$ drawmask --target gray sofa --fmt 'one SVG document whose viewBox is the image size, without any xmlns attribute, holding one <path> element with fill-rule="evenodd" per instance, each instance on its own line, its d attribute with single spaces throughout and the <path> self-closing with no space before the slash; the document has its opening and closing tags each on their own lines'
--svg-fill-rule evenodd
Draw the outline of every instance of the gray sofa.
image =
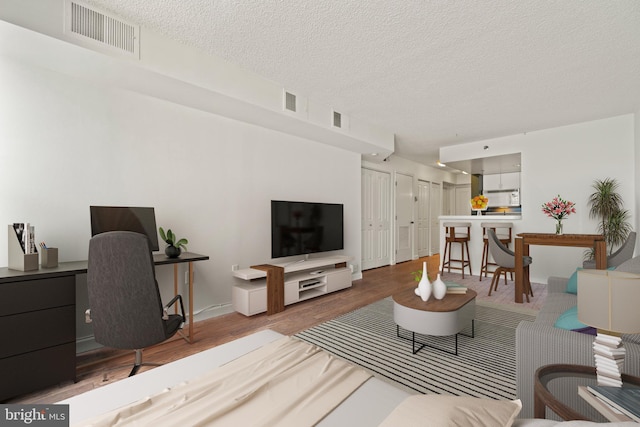
<svg viewBox="0 0 640 427">
<path fill-rule="evenodd" d="M 588 334 L 557 328 L 554 325 L 559 315 L 577 304 L 577 296 L 565 292 L 568 278 L 549 277 L 547 298 L 534 322 L 522 321 L 516 329 L 516 363 L 517 395 L 522 401 L 523 406 L 519 418 L 533 418 L 534 375 L 537 368 L 545 365 L 562 363 L 595 366 L 592 349 L 594 336 Z M 577 383 L 571 384 L 565 381 L 565 384 L 554 384 L 552 391 L 555 396 L 561 396 L 563 401 L 579 411 L 595 420 L 605 421 L 605 419 L 578 396 L 576 391 Z M 623 335 L 624 346 L 626 350 L 626 357 L 623 372 L 640 377 L 640 335 Z M 618 271 L 640 274 L 640 256 L 631 259 L 617 267 Z M 547 410 L 547 418 L 559 418 Z"/>
</svg>

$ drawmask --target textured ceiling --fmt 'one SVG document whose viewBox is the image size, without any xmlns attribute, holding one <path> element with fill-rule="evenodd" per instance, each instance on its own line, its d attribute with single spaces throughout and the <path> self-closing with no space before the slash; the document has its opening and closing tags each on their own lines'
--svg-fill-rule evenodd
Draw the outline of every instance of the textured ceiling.
<svg viewBox="0 0 640 427">
<path fill-rule="evenodd" d="M 640 111 L 640 0 L 471 1 L 385 0 L 338 1 L 322 0 L 86 0 L 90 4 L 235 63 L 281 85 L 353 117 L 364 119 L 396 134 L 396 155 L 429 163 L 437 159 L 438 147 L 536 130 Z"/>
</svg>

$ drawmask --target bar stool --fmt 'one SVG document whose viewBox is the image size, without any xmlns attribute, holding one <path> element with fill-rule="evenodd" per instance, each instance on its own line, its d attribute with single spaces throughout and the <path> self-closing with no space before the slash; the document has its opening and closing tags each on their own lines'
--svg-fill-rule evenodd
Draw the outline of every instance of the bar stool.
<svg viewBox="0 0 640 427">
<path fill-rule="evenodd" d="M 464 278 L 464 268 L 468 267 L 469 271 L 469 275 L 472 275 L 470 263 L 470 259 L 468 242 L 470 241 L 470 234 L 471 222 L 448 222 L 442 224 L 445 228 L 445 246 L 441 274 L 444 274 L 445 267 L 447 267 L 449 273 L 452 269 L 457 270 L 461 270 L 463 280 Z M 457 259 L 451 258 L 452 244 L 455 243 L 460 243 L 461 258 Z M 451 266 L 451 262 L 461 263 L 459 267 L 455 267 Z M 465 249 L 467 257 L 465 261 Z M 466 232 L 462 229 L 466 228 Z"/>
<path fill-rule="evenodd" d="M 508 248 L 512 239 L 512 233 L 513 223 L 509 222 L 482 222 L 481 226 L 483 230 L 483 249 L 480 274 L 478 279 L 481 281 L 484 272 L 484 277 L 488 277 L 489 266 L 499 266 L 494 262 L 489 262 L 489 256 L 490 254 L 488 241 L 487 230 L 489 229 L 493 230 L 496 234 L 500 242 L 504 244 Z"/>
</svg>

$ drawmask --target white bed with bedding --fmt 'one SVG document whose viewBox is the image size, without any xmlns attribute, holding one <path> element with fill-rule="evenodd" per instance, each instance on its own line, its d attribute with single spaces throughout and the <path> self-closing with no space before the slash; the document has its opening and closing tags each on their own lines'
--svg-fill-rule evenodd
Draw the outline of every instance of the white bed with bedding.
<svg viewBox="0 0 640 427">
<path fill-rule="evenodd" d="M 59 402 L 69 405 L 70 425 L 126 425 L 153 426 L 198 425 L 252 425 L 387 426 L 486 426 L 547 427 L 559 425 L 584 426 L 595 424 L 585 422 L 564 422 L 515 419 L 520 410 L 520 402 L 490 400 L 462 397 L 412 394 L 372 376 L 360 368 L 343 361 L 315 347 L 284 336 L 271 330 L 265 330 L 236 340 Z"/>
<path fill-rule="evenodd" d="M 105 386 L 84 393 L 57 403 L 70 404 L 70 425 L 83 425 L 99 416 L 133 404 L 151 396 L 158 395 L 168 388 L 172 388 L 187 381 L 194 380 L 214 369 L 277 340 L 283 338 L 282 334 L 269 330 L 265 330 L 210 349 Z M 334 426 L 379 425 L 391 411 L 410 394 L 376 378 L 370 377 L 337 407 L 326 416 L 318 425 Z M 259 414 L 253 414 L 254 418 L 259 419 Z"/>
</svg>

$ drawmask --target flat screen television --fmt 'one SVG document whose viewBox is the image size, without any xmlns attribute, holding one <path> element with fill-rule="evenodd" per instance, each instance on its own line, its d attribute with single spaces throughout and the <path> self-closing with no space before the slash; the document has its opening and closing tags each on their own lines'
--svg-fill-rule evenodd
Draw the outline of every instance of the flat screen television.
<svg viewBox="0 0 640 427">
<path fill-rule="evenodd" d="M 154 208 L 152 207 L 129 207 L 107 206 L 90 206 L 91 230 L 91 235 L 94 236 L 101 233 L 112 231 L 130 231 L 145 234 L 149 239 L 152 251 L 158 251 L 159 247 Z"/>
<path fill-rule="evenodd" d="M 271 207 L 272 258 L 277 258 L 344 249 L 343 227 L 344 221 L 343 208 L 342 204 L 283 201 L 271 200 Z"/>
</svg>

